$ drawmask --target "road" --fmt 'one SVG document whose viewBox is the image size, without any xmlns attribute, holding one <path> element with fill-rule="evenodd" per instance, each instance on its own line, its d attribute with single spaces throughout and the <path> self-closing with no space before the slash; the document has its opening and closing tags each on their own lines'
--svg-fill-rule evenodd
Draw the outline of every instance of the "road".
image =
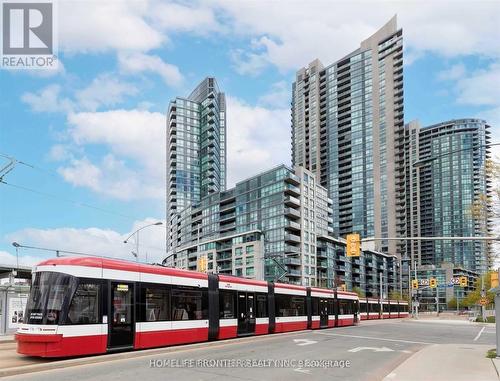
<svg viewBox="0 0 500 381">
<path fill-rule="evenodd" d="M 127 380 L 163 380 L 167 378 L 177 380 L 246 380 L 250 381 L 277 380 L 381 380 L 400 364 L 425 346 L 436 344 L 488 344 L 493 348 L 495 342 L 494 327 L 451 323 L 401 320 L 363 322 L 360 326 L 328 329 L 222 341 L 200 346 L 183 346 L 169 352 L 137 357 L 134 351 L 128 358 L 8 377 L 4 380 L 40 380 L 55 381 L 73 379 L 77 376 L 79 381 L 94 380 L 118 381 Z M 328 360 L 321 362 L 302 364 L 308 360 Z"/>
</svg>

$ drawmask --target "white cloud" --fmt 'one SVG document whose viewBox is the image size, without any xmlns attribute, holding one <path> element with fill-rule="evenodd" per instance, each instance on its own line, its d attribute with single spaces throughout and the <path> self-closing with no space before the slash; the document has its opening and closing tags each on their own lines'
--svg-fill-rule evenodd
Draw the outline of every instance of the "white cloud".
<svg viewBox="0 0 500 381">
<path fill-rule="evenodd" d="M 62 50 L 70 53 L 85 52 L 105 52 L 111 50 L 126 50 L 145 51 L 160 47 L 163 42 L 167 41 L 167 37 L 162 32 L 150 25 L 148 16 L 152 10 L 148 1 L 86 1 L 79 0 L 75 1 L 59 1 L 59 40 Z"/>
<path fill-rule="evenodd" d="M 66 98 L 62 98 L 60 95 L 61 91 L 61 86 L 57 84 L 53 84 L 47 86 L 36 93 L 29 92 L 25 93 L 21 96 L 21 100 L 25 103 L 29 105 L 32 110 L 36 112 L 67 112 L 73 109 L 74 105 L 73 102 Z"/>
<path fill-rule="evenodd" d="M 491 65 L 486 69 L 476 71 L 457 81 L 457 90 L 459 94 L 457 101 L 462 104 L 477 105 L 500 105 L 500 60 L 499 62 Z"/>
<path fill-rule="evenodd" d="M 15 252 L 11 253 L 4 251 L 0 251 L 0 264 L 10 266 L 17 266 L 18 262 L 18 259 Z M 19 253 L 19 266 L 33 266 L 44 259 L 41 257 L 30 255 L 24 255 L 23 253 Z"/>
<path fill-rule="evenodd" d="M 230 52 L 230 58 L 233 63 L 233 66 L 237 73 L 241 75 L 246 75 L 255 76 L 259 74 L 268 66 L 268 62 L 265 57 L 257 53 L 253 53 L 243 49 L 236 49 Z"/>
<path fill-rule="evenodd" d="M 97 165 L 93 163 L 86 157 L 71 160 L 66 166 L 59 167 L 58 171 L 67 182 L 75 186 L 86 187 L 97 193 L 109 196 L 116 199 L 129 201 L 128 200 L 149 198 L 160 199 L 164 196 L 165 192 L 159 186 L 159 184 L 150 181 L 146 178 L 147 174 L 141 173 L 141 169 L 133 169 L 126 164 L 124 160 L 117 159 L 114 155 L 108 154 L 103 157 Z"/>
<path fill-rule="evenodd" d="M 269 92 L 259 97 L 258 102 L 259 105 L 266 106 L 273 108 L 280 108 L 284 109 L 290 107 L 292 89 L 290 83 L 285 81 L 280 81 L 273 84 Z"/>
<path fill-rule="evenodd" d="M 175 3 L 169 3 L 164 2 L 155 4 L 152 16 L 153 20 L 157 23 L 162 30 L 180 32 L 185 31 L 205 35 L 210 32 L 221 31 L 221 25 L 217 22 L 215 14 L 213 10 L 200 4 L 196 6 L 192 6 Z"/>
<path fill-rule="evenodd" d="M 290 134 L 289 130 L 290 118 L 290 112 L 288 108 L 278 109 L 270 109 L 259 106 L 251 106 L 236 98 L 228 97 L 227 101 L 228 135 L 228 187 L 232 186 L 237 182 L 257 173 L 282 163 L 289 164 L 290 148 Z"/>
<path fill-rule="evenodd" d="M 68 133 L 70 141 L 66 144 L 59 144 L 57 148 L 53 148 L 55 157 L 59 156 L 70 161 L 62 165 L 58 170 L 65 180 L 74 185 L 88 188 L 95 192 L 123 200 L 140 199 L 163 199 L 165 194 L 165 171 L 164 167 L 165 157 L 165 118 L 164 114 L 142 110 L 113 110 L 104 112 L 90 112 L 72 113 L 68 115 L 68 123 L 70 127 Z M 83 154 L 72 149 L 73 145 L 80 149 L 91 146 L 104 146 L 108 153 L 96 161 L 92 161 Z"/>
<path fill-rule="evenodd" d="M 178 67 L 174 65 L 165 62 L 158 56 L 139 53 L 119 53 L 118 60 L 120 68 L 124 73 L 131 73 L 135 74 L 145 72 L 157 73 L 164 81 L 168 86 L 178 86 L 183 82 L 183 77 Z"/>
<path fill-rule="evenodd" d="M 449 68 L 438 73 L 437 76 L 438 79 L 443 81 L 456 80 L 460 79 L 464 76 L 466 72 L 466 68 L 464 64 L 463 63 L 460 63 L 453 65 Z"/>
<path fill-rule="evenodd" d="M 102 106 L 113 106 L 122 102 L 126 96 L 134 95 L 138 93 L 138 89 L 134 85 L 121 81 L 117 78 L 109 74 L 101 74 L 92 81 L 90 85 L 83 89 L 76 92 L 75 97 L 81 109 L 88 110 L 95 110 Z"/>
<path fill-rule="evenodd" d="M 8 234 L 6 238 L 10 241 L 15 241 L 24 245 L 78 252 L 87 254 L 100 255 L 125 259 L 134 260 L 131 252 L 136 250 L 134 237 L 130 239 L 128 244 L 123 243 L 126 238 L 138 228 L 159 221 L 151 217 L 140 221 L 135 221 L 127 232 L 121 233 L 114 230 L 93 227 L 87 228 L 71 228 L 67 227 L 48 229 L 27 228 Z M 147 253 L 148 262 L 160 262 L 165 256 L 165 226 L 152 226 L 140 231 L 139 250 L 140 261 L 145 261 Z M 55 257 L 55 253 L 38 251 L 20 248 L 19 253 L 20 263 L 32 265 L 46 258 Z M 12 264 L 12 253 L 0 252 L 0 263 L 7 262 Z"/>
<path fill-rule="evenodd" d="M 25 103 L 29 105 L 32 111 L 39 112 L 69 113 L 81 110 L 89 110 L 94 111 L 103 106 L 114 106 L 124 101 L 125 97 L 137 95 L 138 90 L 134 85 L 122 81 L 111 74 L 107 73 L 98 76 L 87 86 L 76 91 L 72 97 L 64 95 L 63 87 L 58 84 L 54 84 L 48 85 L 37 92 L 26 92 L 21 96 L 21 100 Z"/>
<path fill-rule="evenodd" d="M 226 17 L 221 17 L 232 29 L 233 34 L 251 38 L 247 52 L 242 56 L 241 50 L 236 51 L 237 62 L 243 65 L 239 70 L 245 70 L 248 63 L 259 63 L 249 66 L 262 70 L 263 61 L 275 66 L 283 71 L 294 70 L 307 64 L 318 56 L 326 65 L 339 59 L 359 46 L 360 41 L 368 37 L 394 15 L 398 15 L 399 26 L 404 28 L 405 44 L 413 60 L 426 52 L 432 52 L 449 57 L 476 54 L 491 57 L 500 57 L 500 46 L 497 42 L 500 19 L 498 4 L 494 2 L 455 2 L 451 1 L 429 2 L 353 2 L 334 5 L 330 2 L 293 2 L 284 7 L 280 2 L 230 2 L 222 0 L 217 3 L 216 8 Z"/>
</svg>

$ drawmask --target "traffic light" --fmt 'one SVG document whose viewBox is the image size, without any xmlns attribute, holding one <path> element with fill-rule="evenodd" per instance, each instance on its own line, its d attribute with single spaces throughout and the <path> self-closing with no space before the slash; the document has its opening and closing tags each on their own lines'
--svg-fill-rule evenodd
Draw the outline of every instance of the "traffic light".
<svg viewBox="0 0 500 381">
<path fill-rule="evenodd" d="M 497 271 L 490 273 L 491 288 L 497 288 L 499 285 L 499 275 Z"/>
<path fill-rule="evenodd" d="M 461 276 L 459 280 L 459 283 L 461 287 L 467 287 L 468 283 L 468 278 L 465 276 Z"/>
<path fill-rule="evenodd" d="M 206 272 L 207 268 L 207 257 L 204 255 L 203 255 L 199 257 L 197 263 L 197 271 L 202 272 Z"/>
<path fill-rule="evenodd" d="M 431 278 L 429 282 L 430 289 L 431 288 L 436 288 L 437 286 L 437 279 L 435 278 Z"/>
<path fill-rule="evenodd" d="M 346 236 L 347 245 L 346 254 L 347 257 L 359 257 L 360 255 L 360 243 L 361 245 L 360 235 L 356 233 L 351 233 Z"/>
<path fill-rule="evenodd" d="M 412 280 L 412 289 L 417 289 L 419 288 L 419 284 L 417 279 L 413 279 L 415 280 Z"/>
<path fill-rule="evenodd" d="M 346 285 L 345 284 L 341 284 L 340 287 L 341 291 L 346 291 Z"/>
</svg>

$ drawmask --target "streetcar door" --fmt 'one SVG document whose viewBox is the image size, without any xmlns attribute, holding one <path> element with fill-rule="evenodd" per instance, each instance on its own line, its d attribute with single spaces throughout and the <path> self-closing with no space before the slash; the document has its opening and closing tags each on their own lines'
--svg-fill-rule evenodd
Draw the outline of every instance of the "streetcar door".
<svg viewBox="0 0 500 381">
<path fill-rule="evenodd" d="M 320 323 L 320 328 L 324 328 L 328 327 L 328 300 L 326 299 L 320 299 L 319 302 Z"/>
<path fill-rule="evenodd" d="M 255 333 L 255 297 L 253 293 L 242 292 L 238 292 L 238 336 L 251 335 Z"/>
<path fill-rule="evenodd" d="M 116 282 L 111 282 L 110 309 L 110 314 L 108 318 L 109 333 L 108 344 L 108 349 L 116 349 L 132 347 L 134 342 L 134 285 L 130 283 Z"/>
</svg>

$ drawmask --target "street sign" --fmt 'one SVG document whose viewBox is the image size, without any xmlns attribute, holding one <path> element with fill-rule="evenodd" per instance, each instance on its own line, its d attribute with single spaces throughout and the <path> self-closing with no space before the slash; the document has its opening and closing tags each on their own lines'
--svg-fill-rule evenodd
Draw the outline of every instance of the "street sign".
<svg viewBox="0 0 500 381">
<path fill-rule="evenodd" d="M 351 233 L 346 236 L 347 245 L 346 252 L 346 256 L 349 257 L 359 257 L 360 255 L 360 246 L 361 244 L 360 235 L 356 233 Z"/>
<path fill-rule="evenodd" d="M 419 281 L 419 285 L 422 286 L 429 286 L 429 279 L 423 278 L 422 278 L 417 281 Z"/>
</svg>

